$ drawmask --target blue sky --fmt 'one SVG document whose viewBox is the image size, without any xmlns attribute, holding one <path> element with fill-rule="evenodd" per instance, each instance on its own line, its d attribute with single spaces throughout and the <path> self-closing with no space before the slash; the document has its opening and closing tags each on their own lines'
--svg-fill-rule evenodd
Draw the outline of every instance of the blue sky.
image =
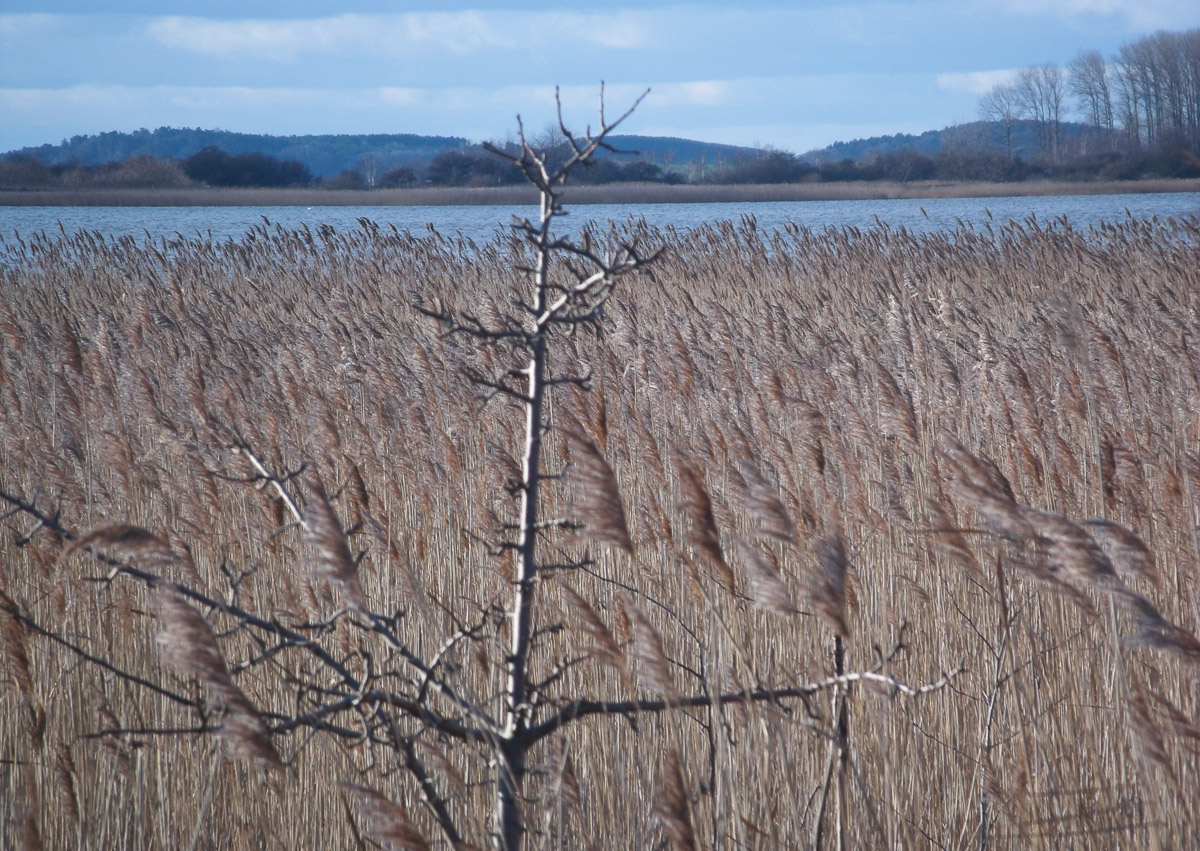
<svg viewBox="0 0 1200 851">
<path fill-rule="evenodd" d="M 553 120 L 553 86 L 561 85 L 568 124 L 577 128 L 594 121 L 599 80 L 606 81 L 609 112 L 619 112 L 647 87 L 652 92 L 623 130 L 745 145 L 770 145 L 799 153 L 837 141 L 898 132 L 917 133 L 975 119 L 979 93 L 1024 66 L 1049 62 L 1065 65 L 1081 49 L 1097 49 L 1109 57 L 1122 45 L 1157 30 L 1200 27 L 1200 4 L 1192 0 L 917 0 L 913 2 L 572 2 L 568 0 L 423 0 L 419 2 L 210 0 L 180 2 L 67 0 L 0 0 L 0 151 L 111 130 L 182 126 L 280 134 L 405 132 L 500 140 L 515 130 L 517 113 L 535 133 Z"/>
</svg>

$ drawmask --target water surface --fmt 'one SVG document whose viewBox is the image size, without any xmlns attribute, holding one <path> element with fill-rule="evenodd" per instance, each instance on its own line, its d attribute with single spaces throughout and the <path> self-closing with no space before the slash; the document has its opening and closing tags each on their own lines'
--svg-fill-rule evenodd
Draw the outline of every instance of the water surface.
<svg viewBox="0 0 1200 851">
<path fill-rule="evenodd" d="M 1166 193 L 1077 196 L 1038 196 L 923 199 L 582 205 L 568 208 L 569 215 L 560 222 L 559 232 L 577 232 L 588 220 L 624 222 L 633 216 L 659 228 L 670 224 L 680 231 L 720 220 L 739 221 L 743 215 L 753 215 L 762 231 L 770 232 L 791 223 L 815 229 L 851 227 L 866 229 L 880 222 L 918 232 L 951 230 L 963 223 L 979 227 L 988 221 L 1024 221 L 1032 216 L 1044 223 L 1064 216 L 1074 228 L 1085 229 L 1102 221 L 1115 222 L 1128 218 L 1175 217 L 1200 214 L 1200 193 Z M 242 239 L 248 230 L 266 220 L 287 228 L 330 226 L 340 231 L 357 228 L 360 217 L 420 235 L 432 227 L 446 235 L 460 234 L 476 242 L 486 241 L 508 226 L 514 216 L 535 217 L 538 211 L 534 206 L 438 206 L 418 207 L 340 206 L 304 208 L 290 207 L 0 207 L 0 238 L 10 240 L 14 234 L 94 232 L 108 238 L 127 236 L 141 238 L 210 237 L 219 241 Z"/>
</svg>

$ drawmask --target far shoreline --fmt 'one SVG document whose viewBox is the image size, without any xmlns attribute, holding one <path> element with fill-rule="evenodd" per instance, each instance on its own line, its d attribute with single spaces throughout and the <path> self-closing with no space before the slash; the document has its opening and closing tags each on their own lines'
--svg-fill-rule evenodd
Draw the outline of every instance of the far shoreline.
<svg viewBox="0 0 1200 851">
<path fill-rule="evenodd" d="M 1131 181 L 1088 181 L 1084 182 L 1028 181 L 1005 183 L 928 181 L 904 183 L 855 181 L 822 183 L 704 185 L 644 183 L 623 183 L 570 186 L 565 194 L 569 204 L 738 203 L 801 201 L 877 200 L 1177 193 L 1200 192 L 1200 179 L 1146 179 Z M 315 188 L 223 188 L 189 187 L 128 189 L 124 188 L 23 190 L 0 190 L 0 206 L 112 206 L 116 207 L 225 206 L 269 207 L 280 206 L 322 207 L 327 206 L 535 206 L 537 194 L 526 186 L 500 187 L 421 187 L 400 189 L 330 190 Z"/>
</svg>

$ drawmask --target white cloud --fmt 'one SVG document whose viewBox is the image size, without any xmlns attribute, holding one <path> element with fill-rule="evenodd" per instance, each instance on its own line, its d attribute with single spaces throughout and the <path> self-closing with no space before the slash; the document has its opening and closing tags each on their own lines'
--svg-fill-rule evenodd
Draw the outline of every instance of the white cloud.
<svg viewBox="0 0 1200 851">
<path fill-rule="evenodd" d="M 408 87 L 384 87 L 379 89 L 379 95 L 382 101 L 389 106 L 406 107 L 412 107 L 424 103 L 424 94 L 422 90 Z"/>
<path fill-rule="evenodd" d="M 474 53 L 491 48 L 510 49 L 517 44 L 496 27 L 483 12 L 466 11 L 457 13 L 430 13 L 402 15 L 395 18 L 381 17 L 372 21 L 390 34 L 397 44 L 427 45 L 443 51 L 462 55 Z"/>
<path fill-rule="evenodd" d="M 651 93 L 652 103 L 658 104 L 675 105 L 681 104 L 707 106 L 717 106 L 732 102 L 739 97 L 739 87 L 734 81 L 696 81 L 692 82 L 670 83 L 653 87 Z"/>
<path fill-rule="evenodd" d="M 529 23 L 534 29 L 529 35 L 536 37 L 553 33 L 554 37 L 582 42 L 610 49 L 629 50 L 649 47 L 653 44 L 652 28 L 649 16 L 634 12 L 614 12 L 602 14 L 561 13 L 532 16 Z M 510 16 L 508 24 L 518 23 L 516 19 Z"/>
<path fill-rule="evenodd" d="M 963 93 L 973 95 L 981 95 L 998 85 L 1007 83 L 1014 79 L 1018 72 L 1010 69 L 960 73 L 945 73 L 936 75 L 936 83 L 939 89 L 955 93 Z"/>
<path fill-rule="evenodd" d="M 1200 14 L 1194 0 L 1052 0 L 999 0 L 998 3 L 989 2 L 982 5 L 989 6 L 998 5 L 1008 11 L 1020 14 L 1040 17 L 1053 16 L 1067 18 L 1088 15 L 1123 18 L 1138 30 L 1146 31 L 1164 28 L 1180 28 L 1200 19 Z"/>
<path fill-rule="evenodd" d="M 41 34 L 56 29 L 63 20 L 62 16 L 51 14 L 33 13 L 29 14 L 0 14 L 0 38 L 6 39 L 27 37 Z"/>
<path fill-rule="evenodd" d="M 488 48 L 511 48 L 514 44 L 488 24 L 481 12 L 461 12 L 374 16 L 351 14 L 315 19 L 271 20 L 226 20 L 180 17 L 157 18 L 148 24 L 147 31 L 151 37 L 168 46 L 197 53 L 229 56 L 264 57 L 283 62 L 307 55 L 355 51 L 400 55 L 417 48 L 427 48 L 462 55 Z"/>
<path fill-rule="evenodd" d="M 171 16 L 154 19 L 147 24 L 148 36 L 166 46 L 195 53 L 222 56 L 263 57 L 276 61 L 289 61 L 305 56 L 356 51 L 401 58 L 422 51 L 462 56 L 488 51 L 509 51 L 527 49 L 546 44 L 577 44 L 624 50 L 646 47 L 653 41 L 649 17 L 635 12 L 592 14 L 565 12 L 502 12 L 461 11 L 374 15 L 348 14 L 325 18 L 277 20 L 257 19 L 234 20 Z"/>
<path fill-rule="evenodd" d="M 266 58 L 277 61 L 289 61 L 300 56 L 337 52 L 356 45 L 360 49 L 369 49 L 381 34 L 370 18 L 358 15 L 343 15 L 333 18 L 277 21 L 273 20 L 224 20 L 173 16 L 154 19 L 147 24 L 147 34 L 154 40 L 168 47 L 194 53 L 230 57 Z"/>
</svg>

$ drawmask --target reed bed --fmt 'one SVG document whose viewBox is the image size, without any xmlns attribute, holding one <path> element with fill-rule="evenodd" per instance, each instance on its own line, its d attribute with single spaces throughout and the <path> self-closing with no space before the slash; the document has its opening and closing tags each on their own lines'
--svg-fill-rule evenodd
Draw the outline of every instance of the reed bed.
<svg viewBox="0 0 1200 851">
<path fill-rule="evenodd" d="M 553 404 L 552 454 L 606 483 L 604 467 L 570 447 L 573 434 L 604 455 L 623 497 L 629 537 L 595 551 L 593 567 L 545 582 L 546 622 L 563 624 L 540 664 L 592 647 L 596 660 L 567 669 L 564 694 L 625 697 L 631 685 L 603 662 L 606 622 L 620 644 L 656 631 L 671 667 L 655 671 L 652 653 L 637 670 L 641 694 L 716 682 L 732 688 L 829 676 L 840 617 L 847 670 L 879 669 L 911 684 L 966 667 L 948 686 L 909 701 L 865 683 L 849 690 L 845 708 L 849 750 L 841 818 L 848 847 L 1030 848 L 1181 847 L 1200 845 L 1200 642 L 1200 454 L 1200 220 L 1126 221 L 1080 232 L 1065 222 L 1013 222 L 925 235 L 894 229 L 761 232 L 751 217 L 682 233 L 623 222 L 617 230 L 663 249 L 657 263 L 627 279 L 606 307 L 602 333 L 567 338 L 558 363 L 592 374 L 592 392 L 562 392 Z M 91 234 L 13 237 L 0 245 L 0 490 L 37 502 L 78 533 L 110 523 L 137 524 L 185 555 L 168 568 L 209 594 L 281 622 L 320 621 L 333 607 L 306 539 L 268 496 L 238 482 L 246 467 L 211 438 L 215 422 L 245 437 L 281 470 L 307 465 L 348 527 L 364 596 L 380 611 L 401 611 L 405 638 L 424 655 L 505 591 L 505 564 L 488 553 L 485 537 L 506 516 L 521 422 L 500 400 L 482 400 L 461 374 L 493 366 L 499 355 L 444 336 L 413 304 L 503 313 L 529 251 L 515 238 L 483 243 L 383 230 L 366 221 L 352 233 L 258 227 L 240 241 L 103 239 Z M 275 739 L 285 769 L 262 775 L 211 736 L 155 732 L 197 723 L 164 696 L 86 661 L 12 617 L 2 619 L 5 685 L 0 695 L 0 845 L 10 847 L 364 848 L 347 790 L 370 786 L 363 823 L 391 825 L 395 847 L 436 832 L 407 778 L 370 746 L 307 733 Z M 578 722 L 541 749 L 542 781 L 527 816 L 530 847 L 664 847 L 810 848 L 831 754 L 822 730 L 837 710 L 821 695 L 807 705 L 760 704 Z M 154 640 L 166 601 L 127 581 L 104 582 L 105 565 L 13 512 L 0 538 L 0 588 L 6 600 L 91 653 L 152 682 L 194 689 L 195 658 L 165 668 Z M 211 612 L 208 618 L 241 693 L 276 724 L 302 702 L 303 669 L 236 668 L 256 647 Z M 428 737 L 420 743 L 472 841 L 486 843 L 490 798 L 476 752 Z M 497 689 L 502 647 L 483 645 L 456 660 L 462 689 L 485 703 Z M 585 504 L 569 475 L 548 493 L 551 515 Z M 339 626 L 337 647 L 349 665 L 367 665 L 358 636 Z M 812 581 L 818 565 L 839 567 L 843 594 Z"/>
<path fill-rule="evenodd" d="M 1159 179 L 1088 181 L 1035 180 L 1003 183 L 968 181 L 842 181 L 766 184 L 674 184 L 631 182 L 572 187 L 571 205 L 596 204 L 690 203 L 951 198 L 1200 192 L 1200 179 L 1164 178 Z M 417 187 L 398 189 L 346 190 L 310 188 L 235 188 L 193 187 L 0 190 L 0 206 L 350 206 L 537 205 L 537 192 L 526 185 L 495 187 Z"/>
</svg>

